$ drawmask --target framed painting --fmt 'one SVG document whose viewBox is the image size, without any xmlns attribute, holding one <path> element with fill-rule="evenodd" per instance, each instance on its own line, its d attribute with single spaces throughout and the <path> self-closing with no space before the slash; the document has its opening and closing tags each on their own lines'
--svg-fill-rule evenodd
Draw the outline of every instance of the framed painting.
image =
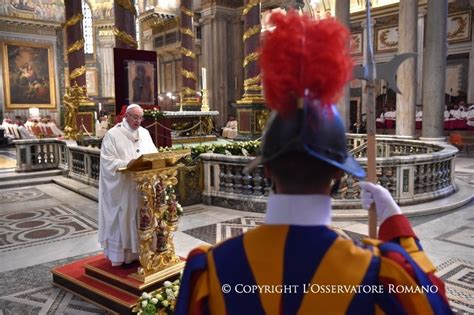
<svg viewBox="0 0 474 315">
<path fill-rule="evenodd" d="M 465 12 L 458 13 L 448 16 L 447 25 L 447 39 L 449 43 L 453 43 L 460 42 L 469 41 L 471 37 L 471 14 L 470 10 Z"/>
<path fill-rule="evenodd" d="M 56 108 L 55 91 L 54 62 L 52 45 L 13 41 L 7 41 L 3 43 L 3 59 L 5 98 L 6 109 L 18 109 L 34 107 L 41 108 Z"/>
<path fill-rule="evenodd" d="M 351 51 L 351 55 L 362 55 L 363 53 L 363 37 L 362 32 L 356 32 L 351 34 L 351 42 L 350 46 Z"/>
<path fill-rule="evenodd" d="M 128 78 L 128 95 L 129 103 L 136 103 L 142 105 L 154 105 L 155 103 L 154 95 L 155 77 L 155 64 L 152 62 L 145 61 L 127 60 Z"/>
<path fill-rule="evenodd" d="M 381 27 L 376 29 L 375 34 L 376 38 L 375 42 L 376 46 L 375 48 L 377 52 L 386 52 L 397 51 L 398 47 L 398 39 L 399 35 L 397 26 L 391 26 L 389 27 Z"/>
</svg>

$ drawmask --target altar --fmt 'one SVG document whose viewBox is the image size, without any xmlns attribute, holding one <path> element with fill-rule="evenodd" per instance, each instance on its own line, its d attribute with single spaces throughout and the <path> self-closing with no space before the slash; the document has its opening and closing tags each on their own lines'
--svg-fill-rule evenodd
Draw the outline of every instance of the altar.
<svg viewBox="0 0 474 315">
<path fill-rule="evenodd" d="M 209 141 L 214 141 L 218 138 L 213 133 L 214 126 L 213 117 L 217 116 L 220 112 L 216 111 L 163 111 L 162 114 L 163 114 L 162 118 L 155 119 L 146 117 L 142 125 L 142 126 L 148 130 L 157 147 L 168 147 L 176 144 L 197 143 Z"/>
</svg>

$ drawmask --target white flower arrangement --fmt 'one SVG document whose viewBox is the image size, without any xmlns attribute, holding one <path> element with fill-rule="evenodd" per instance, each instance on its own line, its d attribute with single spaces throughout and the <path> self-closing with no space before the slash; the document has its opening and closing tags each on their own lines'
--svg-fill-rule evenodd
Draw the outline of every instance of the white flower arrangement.
<svg viewBox="0 0 474 315">
<path fill-rule="evenodd" d="M 155 107 L 156 108 L 150 109 L 145 109 L 144 112 L 144 116 L 149 118 L 158 119 L 162 118 L 163 116 L 163 112 L 162 112 Z"/>
<path fill-rule="evenodd" d="M 174 314 L 174 311 L 179 290 L 180 286 L 180 278 L 172 282 L 170 281 L 165 281 L 162 287 L 152 292 L 148 293 L 144 292 L 137 302 L 136 306 L 131 310 L 139 315 L 171 314 Z"/>
</svg>

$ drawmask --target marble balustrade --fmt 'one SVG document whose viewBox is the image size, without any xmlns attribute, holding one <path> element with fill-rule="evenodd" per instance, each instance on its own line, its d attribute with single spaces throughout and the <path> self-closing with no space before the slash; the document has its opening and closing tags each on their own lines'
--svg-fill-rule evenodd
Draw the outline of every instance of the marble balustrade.
<svg viewBox="0 0 474 315">
<path fill-rule="evenodd" d="M 27 139 L 23 140 L 15 140 L 13 141 L 16 147 L 17 164 L 16 171 L 19 172 L 23 172 L 45 170 L 54 169 L 58 168 L 60 160 L 59 157 L 59 144 L 57 140 L 53 139 Z"/>
<path fill-rule="evenodd" d="M 379 183 L 388 189 L 399 205 L 417 204 L 445 197 L 455 192 L 456 188 L 454 180 L 454 159 L 458 151 L 452 145 L 441 143 L 430 143 L 414 140 L 397 139 L 396 137 L 377 137 L 377 174 Z M 231 156 L 209 153 L 200 155 L 204 168 L 204 180 L 203 203 L 248 211 L 263 212 L 271 186 L 270 180 L 264 176 L 262 167 L 258 168 L 248 175 L 242 174 L 242 170 L 254 157 Z M 341 181 L 340 188 L 333 197 L 333 208 L 338 209 L 360 208 L 360 192 L 357 184 L 358 180 L 346 174 Z M 359 163 L 365 168 L 367 164 L 365 141 L 365 137 L 361 135 L 348 134 L 348 147 L 354 154 Z"/>
<path fill-rule="evenodd" d="M 417 204 L 445 197 L 456 191 L 454 176 L 454 159 L 458 151 L 456 148 L 446 143 L 431 143 L 415 140 L 400 139 L 395 137 L 381 136 L 377 138 L 377 174 L 379 183 L 388 189 L 399 205 Z M 203 175 L 204 189 L 202 193 L 203 203 L 218 206 L 249 211 L 264 212 L 267 199 L 271 189 L 271 180 L 265 177 L 262 166 L 258 167 L 250 174 L 246 175 L 242 172 L 245 165 L 251 161 L 254 157 L 220 155 L 222 154 L 205 153 L 199 156 L 204 170 Z M 65 141 L 45 139 L 15 140 L 18 155 L 17 172 L 34 171 L 58 168 L 65 170 L 69 177 L 93 186 L 98 187 L 100 163 L 100 149 L 67 145 Z M 333 208 L 338 209 L 360 208 L 358 180 L 346 174 L 341 181 L 340 188 L 334 196 Z M 348 134 L 348 148 L 364 168 L 367 164 L 365 140 L 364 135 Z"/>
</svg>

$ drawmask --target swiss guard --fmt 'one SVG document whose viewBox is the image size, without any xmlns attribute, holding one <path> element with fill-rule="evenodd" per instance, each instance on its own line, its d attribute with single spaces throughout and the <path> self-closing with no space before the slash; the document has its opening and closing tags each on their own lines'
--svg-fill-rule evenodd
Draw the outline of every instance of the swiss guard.
<svg viewBox="0 0 474 315">
<path fill-rule="evenodd" d="M 248 165 L 245 171 L 252 175 L 252 169 L 262 164 L 266 175 L 272 181 L 272 192 L 268 200 L 264 224 L 243 234 L 224 241 L 213 247 L 202 246 L 191 251 L 188 257 L 176 306 L 176 314 L 444 314 L 451 314 L 443 282 L 434 275 L 435 268 L 425 254 L 409 222 L 385 188 L 368 182 L 360 182 L 362 204 L 365 209 L 375 202 L 379 225 L 378 239 L 367 239 L 361 244 L 339 236 L 331 227 L 331 193 L 337 191 L 341 177 L 347 175 L 362 181 L 366 172 L 347 151 L 344 125 L 334 104 L 342 92 L 342 88 L 351 78 L 353 64 L 348 47 L 349 31 L 334 19 L 313 20 L 308 16 L 291 11 L 286 15 L 279 13 L 272 15 L 270 21 L 274 29 L 264 34 L 260 59 L 266 104 L 272 110 L 262 142 L 261 155 Z"/>
</svg>

